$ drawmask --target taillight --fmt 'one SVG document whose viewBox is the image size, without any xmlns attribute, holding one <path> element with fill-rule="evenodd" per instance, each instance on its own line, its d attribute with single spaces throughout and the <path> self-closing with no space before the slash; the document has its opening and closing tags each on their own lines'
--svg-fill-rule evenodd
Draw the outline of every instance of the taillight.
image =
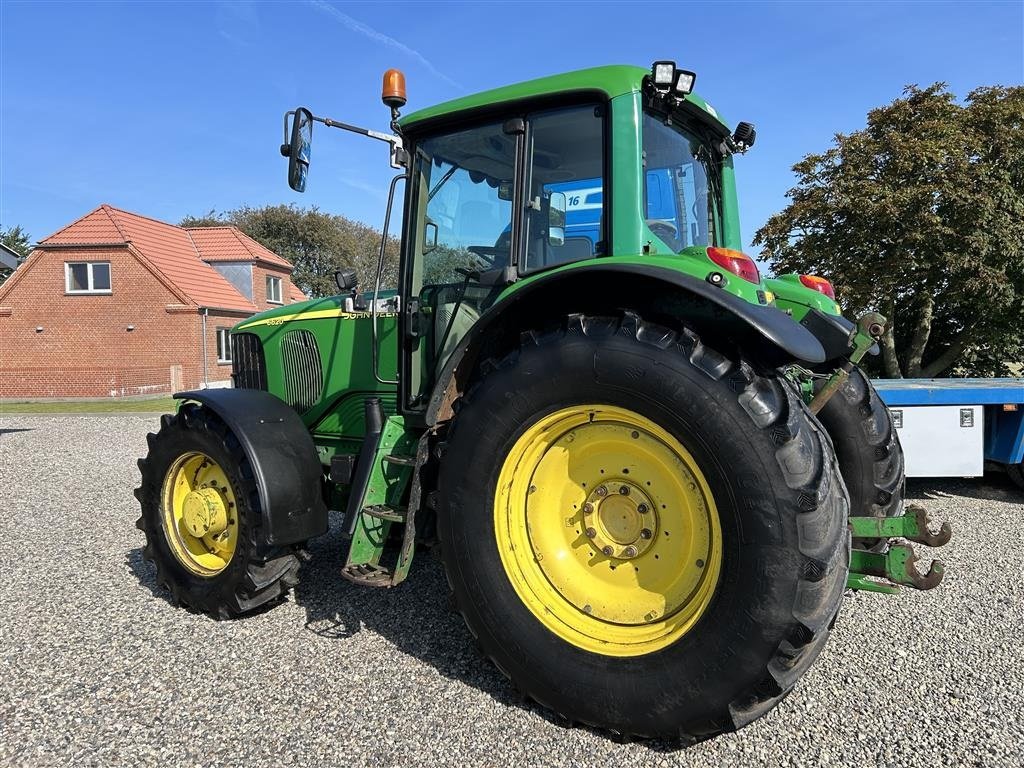
<svg viewBox="0 0 1024 768">
<path fill-rule="evenodd" d="M 707 252 L 708 257 L 716 264 L 734 274 L 752 283 L 760 284 L 760 277 L 758 269 L 752 258 L 741 252 L 730 249 L 715 247 L 708 247 Z"/>
<path fill-rule="evenodd" d="M 814 275 L 800 275 L 800 282 L 805 286 L 822 293 L 835 301 L 835 291 L 830 281 L 822 277 Z"/>
</svg>

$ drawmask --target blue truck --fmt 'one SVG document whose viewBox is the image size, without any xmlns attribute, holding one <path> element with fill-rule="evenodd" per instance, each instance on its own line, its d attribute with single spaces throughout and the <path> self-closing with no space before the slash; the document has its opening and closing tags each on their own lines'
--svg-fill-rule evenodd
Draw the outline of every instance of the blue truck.
<svg viewBox="0 0 1024 768">
<path fill-rule="evenodd" d="M 874 385 L 892 414 L 904 450 L 907 477 L 974 477 L 982 475 L 986 466 L 1004 470 L 1023 489 L 1024 482 L 1024 378 L 985 379 L 964 378 L 960 379 L 914 379 L 874 380 Z"/>
</svg>

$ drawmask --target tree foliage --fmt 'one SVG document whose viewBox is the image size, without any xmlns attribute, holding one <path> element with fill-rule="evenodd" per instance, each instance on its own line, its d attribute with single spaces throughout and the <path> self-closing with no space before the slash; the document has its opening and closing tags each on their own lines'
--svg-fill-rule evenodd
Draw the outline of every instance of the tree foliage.
<svg viewBox="0 0 1024 768">
<path fill-rule="evenodd" d="M 342 216 L 327 214 L 314 207 L 306 209 L 291 205 L 278 205 L 258 208 L 244 207 L 222 213 L 212 211 L 202 216 L 184 218 L 179 225 L 186 227 L 198 227 L 234 225 L 250 237 L 294 264 L 293 281 L 310 296 L 318 297 L 339 293 L 333 274 L 343 268 L 354 268 L 359 276 L 361 290 L 371 290 L 375 281 L 380 243 L 380 231 Z M 381 288 L 395 288 L 398 282 L 398 241 L 390 237 L 387 244 Z"/>
<path fill-rule="evenodd" d="M 942 82 L 927 87 L 907 86 L 901 98 L 868 113 L 866 128 L 849 134 L 836 134 L 833 146 L 821 154 L 809 154 L 793 167 L 798 184 L 786 194 L 790 202 L 755 234 L 754 243 L 762 246 L 762 256 L 778 272 L 818 273 L 830 278 L 850 315 L 872 308 L 890 319 L 883 341 L 882 364 L 886 377 L 931 377 L 951 372 L 982 375 L 1000 374 L 1024 359 L 1024 87 L 981 87 L 969 93 L 964 103 L 958 103 Z"/>
<path fill-rule="evenodd" d="M 15 252 L 19 255 L 19 263 L 23 261 L 29 254 L 31 250 L 31 239 L 28 233 L 23 230 L 19 225 L 5 229 L 0 229 L 0 242 Z M 2 284 L 14 271 L 1 264 L 0 265 L 0 284 Z"/>
</svg>

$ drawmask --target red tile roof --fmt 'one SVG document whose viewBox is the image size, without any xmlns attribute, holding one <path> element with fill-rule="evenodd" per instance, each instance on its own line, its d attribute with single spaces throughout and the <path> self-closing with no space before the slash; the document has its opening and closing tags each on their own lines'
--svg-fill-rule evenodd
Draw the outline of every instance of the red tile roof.
<svg viewBox="0 0 1024 768">
<path fill-rule="evenodd" d="M 218 227 L 207 229 L 186 229 L 104 204 L 98 208 L 41 241 L 38 247 L 130 243 L 139 254 L 169 282 L 198 306 L 254 312 L 258 308 L 206 261 L 259 261 L 291 271 L 291 264 L 246 236 L 233 227 Z M 289 295 L 294 300 L 307 298 L 289 281 Z"/>
<path fill-rule="evenodd" d="M 221 226 L 217 227 L 187 228 L 202 259 L 209 262 L 242 261 L 258 261 L 291 270 L 292 264 L 249 237 L 233 226 Z"/>
<path fill-rule="evenodd" d="M 293 282 L 289 281 L 288 286 L 289 297 L 292 302 L 306 301 L 309 297 L 297 286 Z"/>
</svg>

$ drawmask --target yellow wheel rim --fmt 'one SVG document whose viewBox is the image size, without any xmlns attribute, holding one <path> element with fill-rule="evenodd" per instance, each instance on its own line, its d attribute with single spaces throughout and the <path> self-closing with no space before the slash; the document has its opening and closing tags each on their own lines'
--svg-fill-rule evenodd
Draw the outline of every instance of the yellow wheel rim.
<svg viewBox="0 0 1024 768">
<path fill-rule="evenodd" d="M 198 452 L 183 454 L 172 464 L 165 477 L 162 490 L 162 517 L 166 540 L 178 561 L 192 573 L 205 577 L 215 576 L 226 568 L 234 555 L 238 539 L 238 517 L 235 495 L 224 471 L 218 463 L 205 454 Z"/>
<path fill-rule="evenodd" d="M 718 511 L 702 470 L 680 442 L 652 421 L 626 409 L 602 405 L 583 405 L 560 410 L 533 423 L 515 443 L 502 466 L 495 497 L 495 533 L 503 566 L 521 601 L 550 631 L 581 649 L 610 656 L 639 656 L 670 646 L 692 628 L 712 601 L 722 565 L 722 537 Z"/>
</svg>

